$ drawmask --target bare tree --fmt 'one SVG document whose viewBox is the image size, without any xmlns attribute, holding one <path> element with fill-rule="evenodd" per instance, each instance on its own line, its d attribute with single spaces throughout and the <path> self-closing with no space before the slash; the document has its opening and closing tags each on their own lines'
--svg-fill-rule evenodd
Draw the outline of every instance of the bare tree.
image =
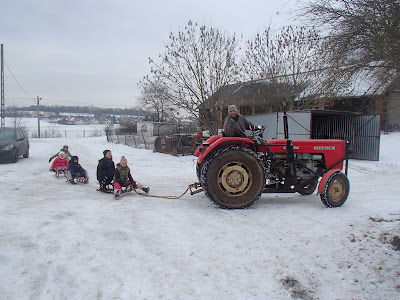
<svg viewBox="0 0 400 300">
<path fill-rule="evenodd" d="M 381 85 L 391 80 L 400 74 L 400 0 L 318 0 L 306 3 L 300 11 L 299 16 L 309 21 L 312 25 L 317 26 L 327 34 L 326 42 L 331 70 L 331 80 L 339 83 L 351 80 L 360 75 L 374 78 L 377 83 L 375 90 Z"/>
<path fill-rule="evenodd" d="M 201 120 L 204 127 L 215 133 L 220 125 L 219 114 L 218 92 L 222 87 L 235 81 L 238 75 L 236 57 L 240 42 L 235 34 L 230 35 L 215 28 L 190 22 L 179 32 L 171 32 L 168 41 L 165 45 L 165 53 L 159 56 L 159 61 L 149 58 L 152 76 L 144 78 L 141 84 L 144 88 L 155 81 L 161 81 L 168 90 L 168 94 L 174 106 Z"/>
<path fill-rule="evenodd" d="M 173 111 L 172 103 L 171 98 L 168 93 L 168 88 L 160 80 L 154 81 L 149 80 L 146 76 L 146 83 L 143 82 L 139 83 L 141 90 L 141 94 L 138 100 L 142 103 L 144 110 L 147 110 L 151 115 L 153 121 L 164 122 L 169 115 L 169 112 Z"/>
<path fill-rule="evenodd" d="M 269 26 L 261 33 L 257 33 L 254 38 L 246 42 L 245 58 L 242 63 L 243 72 L 248 80 L 259 81 L 265 83 L 265 101 L 278 107 L 284 97 L 288 100 L 290 109 L 297 108 L 301 108 L 305 103 L 304 99 L 312 98 L 321 93 L 321 74 L 318 78 L 315 73 L 324 68 L 325 60 L 321 59 L 324 52 L 322 46 L 322 41 L 316 30 L 303 27 L 296 27 L 290 26 L 273 32 Z M 302 98 L 304 101 L 297 101 Z"/>
<path fill-rule="evenodd" d="M 47 130 L 45 132 L 46 137 L 53 138 L 60 138 L 61 136 L 61 132 L 60 132 L 58 124 L 54 122 L 52 122 L 47 128 Z"/>
<path fill-rule="evenodd" d="M 17 117 L 17 116 L 15 113 L 13 122 L 14 128 L 18 128 L 22 130 L 27 137 L 29 133 L 28 127 L 27 129 L 26 121 L 24 121 L 21 117 Z"/>
</svg>

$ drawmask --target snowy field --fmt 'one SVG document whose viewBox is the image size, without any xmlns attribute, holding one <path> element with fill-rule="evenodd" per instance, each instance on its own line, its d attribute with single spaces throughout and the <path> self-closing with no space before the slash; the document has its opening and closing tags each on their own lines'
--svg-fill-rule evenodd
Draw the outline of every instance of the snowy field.
<svg viewBox="0 0 400 300">
<path fill-rule="evenodd" d="M 107 143 L 104 137 L 57 139 L 31 139 L 31 154 L 28 159 L 20 158 L 17 164 L 0 163 L 0 184 L 2 188 L 0 199 L 0 299 L 261 299 L 400 299 L 400 246 L 396 237 L 400 236 L 400 200 L 397 186 L 400 182 L 400 133 L 382 136 L 380 162 L 350 160 L 349 176 L 351 188 L 349 199 L 342 208 L 328 209 L 321 202 L 318 195 L 302 196 L 295 194 L 265 194 L 251 208 L 243 210 L 223 210 L 212 204 L 203 193 L 192 196 L 188 194 L 179 199 L 171 200 L 141 196 L 134 193 L 124 194 L 117 202 L 112 195 L 97 192 L 95 176 L 97 162 L 105 149 L 111 149 L 115 163 L 125 154 L 135 179 L 151 187 L 151 195 L 180 195 L 196 178 L 194 157 L 178 157 Z M 49 169 L 49 157 L 60 149 L 63 144 L 69 144 L 71 153 L 80 157 L 80 162 L 90 175 L 90 184 L 71 185 L 61 178 L 57 179 Z"/>
<path fill-rule="evenodd" d="M 40 119 L 40 130 L 42 138 L 53 137 L 63 137 L 61 138 L 69 137 L 74 138 L 81 137 L 96 136 L 100 136 L 105 135 L 105 128 L 108 126 L 105 124 L 81 125 L 66 125 L 54 123 L 49 122 L 48 119 Z M 38 120 L 35 118 L 6 118 L 5 121 L 6 121 L 5 126 L 15 127 L 15 126 L 24 128 L 29 138 L 37 138 L 38 134 Z"/>
</svg>

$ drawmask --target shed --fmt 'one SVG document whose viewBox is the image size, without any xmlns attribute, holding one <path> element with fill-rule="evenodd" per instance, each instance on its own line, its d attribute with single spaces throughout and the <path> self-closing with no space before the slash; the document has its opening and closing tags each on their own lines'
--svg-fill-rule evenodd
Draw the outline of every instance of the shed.
<svg viewBox="0 0 400 300">
<path fill-rule="evenodd" d="M 370 115 L 366 116 L 351 112 L 320 110 L 303 110 L 301 111 L 293 111 L 287 112 L 288 119 L 289 139 L 337 139 L 348 140 L 353 150 L 351 158 L 377 161 L 379 158 L 380 132 L 380 115 Z M 247 116 L 245 117 L 255 125 L 262 125 L 266 126 L 264 133 L 264 139 L 279 139 L 284 138 L 283 116 L 282 112 L 264 114 Z"/>
<path fill-rule="evenodd" d="M 148 137 L 164 135 L 171 134 L 175 129 L 177 124 L 173 124 L 161 122 L 142 121 L 138 121 L 137 124 L 137 133 Z"/>
</svg>

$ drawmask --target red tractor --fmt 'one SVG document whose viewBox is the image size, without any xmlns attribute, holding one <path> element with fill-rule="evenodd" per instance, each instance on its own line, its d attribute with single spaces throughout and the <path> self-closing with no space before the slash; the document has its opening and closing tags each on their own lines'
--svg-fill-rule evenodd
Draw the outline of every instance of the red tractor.
<svg viewBox="0 0 400 300">
<path fill-rule="evenodd" d="M 230 209 L 245 208 L 251 205 L 260 198 L 262 193 L 299 193 L 303 195 L 313 194 L 317 186 L 322 203 L 329 207 L 340 207 L 347 199 L 349 192 L 349 182 L 347 177 L 348 163 L 348 157 L 351 153 L 348 143 L 342 140 L 288 140 L 286 124 L 285 129 L 285 139 L 274 139 L 266 141 L 262 138 L 265 127 L 259 126 L 254 129 L 248 138 L 228 137 L 220 135 L 213 136 L 197 147 L 195 154 L 198 158 L 197 165 L 197 176 L 205 193 L 213 202 L 221 207 Z M 345 165 L 345 173 L 341 172 Z"/>
</svg>

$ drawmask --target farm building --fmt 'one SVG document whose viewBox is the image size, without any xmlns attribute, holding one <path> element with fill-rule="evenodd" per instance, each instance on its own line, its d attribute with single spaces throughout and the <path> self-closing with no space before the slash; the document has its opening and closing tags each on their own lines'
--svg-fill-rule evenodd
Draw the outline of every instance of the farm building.
<svg viewBox="0 0 400 300">
<path fill-rule="evenodd" d="M 340 96 L 329 99 L 324 98 L 306 102 L 302 101 L 295 101 L 289 106 L 289 110 L 310 109 L 330 110 L 348 112 L 353 112 L 362 115 L 379 115 L 381 129 L 388 131 L 400 131 L 400 78 L 397 78 L 389 84 L 383 85 L 373 82 L 369 78 L 365 77 L 354 81 L 348 86 L 339 92 Z M 284 92 L 291 88 L 284 84 L 272 86 L 264 82 L 259 81 L 257 82 L 246 82 L 229 85 L 221 89 L 218 93 L 218 99 L 215 104 L 218 108 L 219 120 L 220 129 L 227 114 L 227 108 L 230 104 L 234 104 L 238 107 L 239 113 L 245 116 L 263 114 L 282 111 L 282 99 L 290 96 Z M 207 107 L 200 113 L 200 118 L 207 118 Z M 210 104 L 214 98 L 210 97 Z"/>
<path fill-rule="evenodd" d="M 357 113 L 326 110 L 304 110 L 300 111 L 293 111 L 287 112 L 288 119 L 289 139 L 340 139 L 349 141 L 353 151 L 352 158 L 370 160 L 379 160 L 380 128 L 380 115 L 361 115 Z M 264 133 L 264 139 L 277 139 L 284 138 L 283 112 L 246 116 L 247 119 L 255 125 L 262 125 L 266 126 Z"/>
</svg>

